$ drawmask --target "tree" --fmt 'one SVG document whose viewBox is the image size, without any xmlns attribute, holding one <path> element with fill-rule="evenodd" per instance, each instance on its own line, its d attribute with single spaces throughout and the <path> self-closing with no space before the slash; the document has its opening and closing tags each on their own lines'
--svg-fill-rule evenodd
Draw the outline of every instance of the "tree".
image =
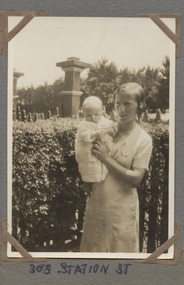
<svg viewBox="0 0 184 285">
<path fill-rule="evenodd" d="M 122 71 L 121 69 L 117 80 L 119 85 L 129 82 L 135 82 L 141 85 L 143 88 L 145 92 L 145 101 L 148 111 L 154 112 L 157 108 L 156 100 L 156 96 L 158 92 L 159 82 L 159 72 L 158 68 L 152 68 L 148 65 L 147 67 L 143 67 L 141 68 L 137 71 L 133 70 L 129 70 L 128 68 L 124 68 Z"/>
<path fill-rule="evenodd" d="M 49 111 L 47 110 L 51 110 L 51 113 L 55 111 L 56 107 L 59 107 L 61 103 L 61 99 L 60 92 L 62 91 L 64 86 L 64 82 L 62 78 L 60 78 L 55 81 L 51 86 L 46 83 L 42 86 L 35 88 L 32 86 L 26 89 L 24 88 L 18 90 L 18 94 L 21 102 L 24 102 L 24 109 L 28 112 L 32 112 L 45 113 Z"/>
<path fill-rule="evenodd" d="M 148 65 L 146 69 L 145 67 L 144 76 L 144 77 L 142 81 L 142 87 L 144 88 L 145 92 L 145 100 L 147 108 L 149 112 L 155 112 L 158 107 L 157 100 L 156 101 L 157 97 L 159 88 L 159 69 L 157 68 L 152 68 L 149 66 Z"/>
<path fill-rule="evenodd" d="M 160 69 L 160 85 L 158 94 L 156 99 L 158 103 L 158 105 L 162 112 L 169 108 L 169 85 L 170 67 L 170 61 L 168 57 L 165 57 L 164 61 L 163 62 L 163 68 Z"/>
<path fill-rule="evenodd" d="M 106 110 L 108 114 L 111 110 L 113 105 L 113 95 L 115 91 L 117 86 L 116 79 L 118 75 L 118 71 L 117 67 L 113 62 L 109 63 L 107 59 L 103 58 L 103 59 L 94 64 L 91 68 L 89 72 L 88 77 L 85 81 L 82 82 L 82 86 L 81 90 L 83 91 L 83 94 L 81 98 L 81 105 L 86 97 L 91 96 L 89 95 L 97 96 L 101 99 L 106 109 Z"/>
<path fill-rule="evenodd" d="M 137 70 L 131 70 L 127 67 L 119 71 L 115 63 L 109 62 L 105 57 L 92 65 L 86 79 L 81 79 L 81 90 L 83 93 L 80 102 L 81 107 L 85 98 L 91 95 L 99 97 L 102 101 L 108 114 L 111 112 L 114 104 L 114 93 L 118 86 L 128 82 L 135 82 L 141 85 L 145 92 L 145 99 L 147 110 L 150 112 L 155 112 L 159 107 L 163 113 L 169 106 L 169 70 L 170 66 L 168 57 L 165 57 L 162 68 L 154 68 L 149 66 L 143 67 Z M 63 89 L 64 85 L 64 81 L 61 77 L 51 85 L 45 84 L 44 86 L 40 86 L 36 88 L 31 87 L 27 89 L 24 88 L 17 91 L 21 100 L 25 102 L 25 106 L 24 107 L 27 112 L 47 112 L 49 109 L 53 113 L 58 106 L 61 110 L 62 105 L 60 93 Z"/>
</svg>

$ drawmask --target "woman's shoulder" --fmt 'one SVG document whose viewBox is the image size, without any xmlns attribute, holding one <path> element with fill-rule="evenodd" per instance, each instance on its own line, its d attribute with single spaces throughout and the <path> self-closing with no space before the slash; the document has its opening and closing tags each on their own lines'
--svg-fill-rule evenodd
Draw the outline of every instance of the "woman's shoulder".
<svg viewBox="0 0 184 285">
<path fill-rule="evenodd" d="M 151 137 L 147 132 L 142 126 L 137 124 L 137 130 L 138 136 L 140 141 L 145 141 L 152 142 L 152 138 Z"/>
</svg>

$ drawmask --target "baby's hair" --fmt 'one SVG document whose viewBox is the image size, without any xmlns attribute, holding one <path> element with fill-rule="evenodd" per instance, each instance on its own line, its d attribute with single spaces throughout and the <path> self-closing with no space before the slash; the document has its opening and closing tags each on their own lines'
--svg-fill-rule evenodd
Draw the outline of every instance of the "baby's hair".
<svg viewBox="0 0 184 285">
<path fill-rule="evenodd" d="M 138 104 L 138 112 L 140 112 L 144 111 L 145 107 L 145 94 L 144 89 L 137 83 L 133 82 L 129 82 L 122 85 L 115 91 L 114 96 L 114 102 L 117 94 L 122 91 L 126 93 L 134 94 L 136 95 L 136 99 Z"/>
<path fill-rule="evenodd" d="M 92 105 L 98 106 L 97 105 L 101 108 L 103 107 L 103 106 L 102 102 L 100 98 L 96 96 L 90 96 L 86 98 L 83 103 L 83 109 L 84 109 Z"/>
</svg>

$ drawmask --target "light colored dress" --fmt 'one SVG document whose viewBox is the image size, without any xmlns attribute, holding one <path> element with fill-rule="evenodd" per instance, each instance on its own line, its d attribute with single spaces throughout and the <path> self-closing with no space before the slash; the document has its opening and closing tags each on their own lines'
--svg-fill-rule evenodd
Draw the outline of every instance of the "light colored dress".
<svg viewBox="0 0 184 285">
<path fill-rule="evenodd" d="M 103 181 L 106 178 L 108 171 L 105 165 L 98 159 L 92 153 L 92 144 L 95 139 L 95 137 L 91 139 L 91 136 L 92 132 L 99 130 L 101 128 L 108 128 L 113 122 L 107 119 L 103 116 L 102 115 L 100 122 L 97 123 L 91 122 L 84 120 L 79 124 L 76 136 L 75 145 L 75 153 L 77 164 L 78 162 L 79 171 L 84 182 L 90 182 L 90 183 Z M 108 139 L 108 143 L 109 149 L 111 149 L 112 139 L 111 135 L 105 134 L 106 138 Z"/>
<path fill-rule="evenodd" d="M 116 178 L 109 172 L 106 178 L 103 182 L 93 184 L 93 189 L 90 197 L 88 197 L 84 226 L 84 231 L 82 237 L 80 249 L 81 252 L 139 252 L 139 202 L 136 188 L 132 188 L 122 180 Z M 152 138 L 137 124 L 131 133 L 125 140 L 121 140 L 113 144 L 112 153 L 112 157 L 121 165 L 129 169 L 133 167 L 147 169 L 152 151 Z"/>
</svg>

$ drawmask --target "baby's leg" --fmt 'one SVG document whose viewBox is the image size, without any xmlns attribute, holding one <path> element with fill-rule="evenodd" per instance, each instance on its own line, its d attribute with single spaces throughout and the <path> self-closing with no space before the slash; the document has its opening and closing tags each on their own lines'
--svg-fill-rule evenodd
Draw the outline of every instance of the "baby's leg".
<svg viewBox="0 0 184 285">
<path fill-rule="evenodd" d="M 92 187 L 92 183 L 88 182 L 84 182 L 81 186 L 80 188 L 89 196 L 91 196 Z"/>
</svg>

